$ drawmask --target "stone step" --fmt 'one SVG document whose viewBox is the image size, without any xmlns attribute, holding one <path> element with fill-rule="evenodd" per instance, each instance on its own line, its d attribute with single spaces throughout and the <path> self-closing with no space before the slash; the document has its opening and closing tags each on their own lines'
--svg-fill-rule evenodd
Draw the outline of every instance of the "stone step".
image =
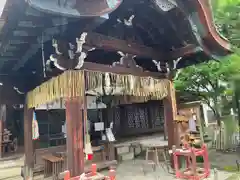
<svg viewBox="0 0 240 180">
<path fill-rule="evenodd" d="M 211 142 L 212 140 L 212 139 L 208 137 L 209 138 L 204 138 L 204 142 Z"/>
<path fill-rule="evenodd" d="M 126 154 L 124 153 L 129 153 L 130 151 L 130 147 L 128 146 L 121 146 L 123 147 L 119 147 L 115 148 L 117 149 L 117 155 Z"/>
<path fill-rule="evenodd" d="M 20 176 L 18 175 L 16 176 L 15 176 L 4 178 L 4 180 L 22 180 L 24 179 Z"/>
<path fill-rule="evenodd" d="M 0 178 L 1 180 L 10 179 L 18 180 L 18 177 L 21 177 L 21 167 L 7 167 L 3 169 L 0 169 Z"/>
<path fill-rule="evenodd" d="M 118 160 L 121 161 L 131 160 L 134 159 L 134 153 L 132 152 L 127 152 L 129 153 L 125 153 L 118 155 Z"/>
</svg>

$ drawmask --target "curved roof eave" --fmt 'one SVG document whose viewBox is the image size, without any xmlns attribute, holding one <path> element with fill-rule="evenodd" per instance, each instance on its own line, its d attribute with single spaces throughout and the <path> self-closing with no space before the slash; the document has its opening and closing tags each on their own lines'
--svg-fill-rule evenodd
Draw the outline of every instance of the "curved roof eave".
<svg viewBox="0 0 240 180">
<path fill-rule="evenodd" d="M 189 21 L 192 26 L 192 31 L 197 31 L 196 34 L 200 35 L 197 37 L 199 44 L 202 48 L 205 53 L 209 56 L 213 58 L 226 56 L 227 55 L 232 53 L 232 49 L 231 45 L 227 39 L 225 38 L 218 32 L 214 23 L 213 14 L 212 16 L 211 6 L 208 0 L 204 1 L 200 0 L 195 0 L 190 2 L 186 0 L 178 0 L 178 5 L 184 12 Z M 195 25 L 196 29 L 193 27 Z"/>
<path fill-rule="evenodd" d="M 83 17 L 90 17 L 103 16 L 110 13 L 119 7 L 122 2 L 122 0 L 98 0 L 98 2 L 94 1 L 87 1 L 83 2 L 78 0 L 79 1 L 73 1 L 67 2 L 67 0 L 64 4 L 60 4 L 56 1 L 50 0 L 28 0 L 27 3 L 32 7 L 40 11 L 51 14 L 58 15 L 62 15 L 62 16 L 78 18 Z"/>
<path fill-rule="evenodd" d="M 228 40 L 219 33 L 214 23 L 213 14 L 212 16 L 211 7 L 208 0 L 206 1 L 196 0 L 197 7 L 200 18 L 201 23 L 203 23 L 207 30 L 207 37 L 206 37 L 203 39 L 211 41 L 222 48 L 222 50 L 227 51 L 230 53 L 231 53 L 232 49 L 231 50 L 231 45 Z"/>
</svg>

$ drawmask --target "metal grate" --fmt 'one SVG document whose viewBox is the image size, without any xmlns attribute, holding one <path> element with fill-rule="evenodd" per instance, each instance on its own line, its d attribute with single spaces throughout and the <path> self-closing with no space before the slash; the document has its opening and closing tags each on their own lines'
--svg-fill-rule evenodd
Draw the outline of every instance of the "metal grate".
<svg viewBox="0 0 240 180">
<path fill-rule="evenodd" d="M 126 109 L 127 113 L 126 111 L 127 115 L 128 125 L 129 128 L 134 128 L 135 126 L 136 121 L 134 115 L 134 109 L 130 106 L 129 105 Z"/>
<path fill-rule="evenodd" d="M 138 104 L 124 105 L 119 107 L 115 107 L 107 110 L 109 115 L 108 114 L 109 121 L 108 119 L 109 122 L 113 121 L 114 123 L 114 133 L 121 136 L 121 135 L 132 134 L 130 135 L 148 132 L 151 132 L 151 129 L 155 130 L 162 129 L 163 129 L 164 125 L 164 109 L 162 104 L 158 102 L 153 102 Z"/>
<path fill-rule="evenodd" d="M 153 128 L 158 127 L 159 127 L 163 126 L 164 122 L 164 109 L 162 105 L 158 106 L 153 106 L 150 110 L 151 115 L 152 125 Z"/>
</svg>

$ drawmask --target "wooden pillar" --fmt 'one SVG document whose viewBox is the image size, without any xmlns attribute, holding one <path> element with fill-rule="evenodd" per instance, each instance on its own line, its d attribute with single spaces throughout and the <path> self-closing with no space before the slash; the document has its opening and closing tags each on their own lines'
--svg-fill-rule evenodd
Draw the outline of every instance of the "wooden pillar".
<svg viewBox="0 0 240 180">
<path fill-rule="evenodd" d="M 7 105 L 4 104 L 0 105 L 0 158 L 2 158 L 4 153 L 4 150 L 2 145 L 3 137 L 3 132 L 6 121 L 6 106 Z"/>
<path fill-rule="evenodd" d="M 168 140 L 168 145 L 171 150 L 173 145 L 177 145 L 178 143 L 176 140 L 176 125 L 174 121 L 176 118 L 177 113 L 176 100 L 175 93 L 175 89 L 172 82 L 170 81 L 168 88 L 168 95 L 164 100 L 164 114 L 165 118 L 164 119 L 165 123 L 164 127 L 165 129 L 165 133 L 167 130 Z"/>
<path fill-rule="evenodd" d="M 33 109 L 31 108 L 29 109 L 26 104 L 24 108 L 24 139 L 25 157 L 25 178 L 30 178 L 33 176 L 34 158 L 33 140 L 32 139 L 32 127 L 33 113 Z"/>
<path fill-rule="evenodd" d="M 67 137 L 67 164 L 68 170 L 69 170 L 72 177 L 77 176 L 84 172 L 84 154 L 83 149 L 84 145 L 83 130 L 83 119 L 84 114 L 83 107 L 83 102 L 82 100 L 81 102 L 79 98 L 71 98 L 66 101 L 66 107 Z"/>
</svg>

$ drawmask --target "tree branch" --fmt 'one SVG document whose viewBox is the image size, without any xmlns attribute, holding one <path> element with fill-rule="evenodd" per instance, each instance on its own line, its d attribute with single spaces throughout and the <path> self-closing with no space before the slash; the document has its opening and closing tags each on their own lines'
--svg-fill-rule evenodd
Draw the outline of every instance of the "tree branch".
<svg viewBox="0 0 240 180">
<path fill-rule="evenodd" d="M 209 78 L 204 74 L 201 72 L 199 72 L 204 78 L 212 87 L 214 90 L 216 88 Z"/>
<path fill-rule="evenodd" d="M 188 93 L 192 94 L 193 96 L 197 96 L 203 98 L 201 99 L 205 101 L 204 102 L 209 106 L 209 109 L 210 107 L 213 112 L 215 116 L 216 114 L 217 116 L 217 111 L 216 110 L 211 104 L 209 98 L 206 96 L 205 96 L 199 92 L 185 91 Z"/>
</svg>

